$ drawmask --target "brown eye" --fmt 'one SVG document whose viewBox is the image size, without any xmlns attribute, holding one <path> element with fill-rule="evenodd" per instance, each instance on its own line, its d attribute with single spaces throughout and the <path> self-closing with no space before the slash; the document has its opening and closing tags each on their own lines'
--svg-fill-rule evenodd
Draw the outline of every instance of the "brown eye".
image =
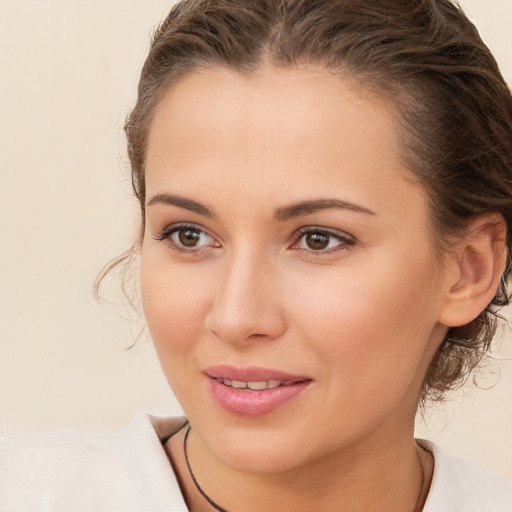
<svg viewBox="0 0 512 512">
<path fill-rule="evenodd" d="M 349 235 L 342 232 L 331 232 L 325 229 L 311 227 L 309 228 L 304 228 L 297 241 L 292 248 L 305 250 L 313 253 L 324 254 L 336 251 L 342 249 L 347 249 L 355 244 L 354 238 Z"/>
<path fill-rule="evenodd" d="M 180 252 L 199 253 L 210 248 L 221 248 L 221 243 L 210 235 L 199 226 L 191 224 L 174 224 L 168 226 L 154 237 L 158 241 L 165 242 L 170 249 Z"/>
<path fill-rule="evenodd" d="M 160 240 L 169 240 L 171 247 L 183 250 L 199 250 L 208 246 L 215 247 L 219 246 L 218 242 L 200 228 L 192 226 L 176 226 L 163 233 L 157 238 Z"/>
<path fill-rule="evenodd" d="M 179 244 L 183 245 L 185 247 L 190 247 L 188 248 L 196 247 L 200 242 L 202 233 L 200 231 L 191 229 L 182 229 L 176 232 Z"/>
<path fill-rule="evenodd" d="M 309 233 L 305 235 L 305 242 L 309 249 L 317 251 L 323 250 L 327 248 L 329 244 L 331 237 L 330 235 L 321 233 Z"/>
</svg>

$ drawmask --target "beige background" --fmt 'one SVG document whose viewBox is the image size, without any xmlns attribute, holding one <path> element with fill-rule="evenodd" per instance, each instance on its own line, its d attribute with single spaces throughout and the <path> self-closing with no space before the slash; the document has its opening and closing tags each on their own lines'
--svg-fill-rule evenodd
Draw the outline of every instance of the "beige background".
<svg viewBox="0 0 512 512">
<path fill-rule="evenodd" d="M 110 431 L 121 428 L 139 410 L 163 415 L 179 413 L 179 408 L 160 371 L 150 341 L 142 342 L 129 352 L 123 350 L 133 340 L 124 309 L 95 304 L 91 290 L 94 277 L 103 264 L 127 246 L 134 228 L 134 207 L 127 178 L 121 125 L 134 99 L 137 77 L 148 46 L 150 31 L 169 9 L 172 2 L 165 0 L 0 0 L 0 246 L 0 435 L 29 430 L 76 429 Z M 418 434 L 434 439 L 452 454 L 461 455 L 512 479 L 512 366 L 509 360 L 496 363 L 502 377 L 489 375 L 485 382 L 501 382 L 489 391 L 470 389 L 456 395 L 448 405 L 431 413 L 426 425 L 419 423 Z M 497 57 L 507 79 L 512 83 L 512 40 L 510 35 L 512 0 L 465 0 L 460 2 L 480 28 L 482 35 Z M 512 336 L 507 331 L 499 358 L 511 357 Z"/>
</svg>

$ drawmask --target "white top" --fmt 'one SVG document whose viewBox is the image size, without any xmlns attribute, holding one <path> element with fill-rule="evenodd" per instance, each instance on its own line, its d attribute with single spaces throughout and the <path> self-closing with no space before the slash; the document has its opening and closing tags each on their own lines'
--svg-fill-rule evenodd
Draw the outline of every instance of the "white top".
<svg viewBox="0 0 512 512">
<path fill-rule="evenodd" d="M 0 512 L 188 512 L 172 468 L 161 443 L 177 431 L 185 422 L 184 418 L 157 418 L 143 414 L 134 418 L 130 424 L 117 434 L 64 433 L 22 434 L 0 439 Z M 425 443 L 434 456 L 435 462 L 433 479 L 424 512 L 512 512 L 512 484 L 467 462 L 449 457 L 433 444 Z"/>
</svg>

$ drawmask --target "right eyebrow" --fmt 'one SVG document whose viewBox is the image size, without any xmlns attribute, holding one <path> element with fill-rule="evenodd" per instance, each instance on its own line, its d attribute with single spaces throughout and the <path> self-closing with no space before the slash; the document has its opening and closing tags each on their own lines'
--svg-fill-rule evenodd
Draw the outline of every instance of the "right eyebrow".
<svg viewBox="0 0 512 512">
<path fill-rule="evenodd" d="M 160 193 L 151 197 L 151 198 L 146 204 L 147 207 L 157 204 L 163 204 L 170 205 L 185 209 L 210 218 L 215 218 L 214 213 L 206 206 L 196 201 L 177 195 L 173 195 L 165 193 Z"/>
</svg>

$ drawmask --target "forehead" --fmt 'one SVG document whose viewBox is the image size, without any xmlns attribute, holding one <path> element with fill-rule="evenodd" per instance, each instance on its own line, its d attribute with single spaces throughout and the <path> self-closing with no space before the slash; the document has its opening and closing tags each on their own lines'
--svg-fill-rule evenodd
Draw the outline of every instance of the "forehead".
<svg viewBox="0 0 512 512">
<path fill-rule="evenodd" d="M 312 147 L 327 146 L 331 148 L 367 144 L 371 138 L 376 152 L 396 152 L 395 122 L 388 107 L 355 82 L 314 67 L 286 68 L 265 67 L 246 74 L 223 68 L 210 68 L 189 74 L 169 88 L 158 105 L 150 129 L 148 145 L 148 168 L 162 145 L 172 145 L 176 155 L 185 153 L 184 149 L 200 146 L 204 152 L 223 149 L 232 156 L 244 150 L 263 151 L 267 148 L 280 147 L 281 153 L 294 147 L 303 153 Z"/>
<path fill-rule="evenodd" d="M 192 190 L 204 201 L 212 200 L 211 188 L 222 181 L 239 195 L 245 198 L 283 194 L 290 200 L 300 200 L 335 192 L 347 201 L 372 202 L 372 210 L 377 209 L 401 187 L 411 186 L 399 154 L 394 117 L 387 104 L 360 87 L 353 81 L 327 71 L 309 67 L 279 69 L 264 67 L 256 71 L 245 74 L 222 68 L 205 69 L 187 76 L 169 88 L 157 107 L 150 131 L 146 164 L 147 196 L 172 188 L 172 192 L 188 194 Z"/>
</svg>

